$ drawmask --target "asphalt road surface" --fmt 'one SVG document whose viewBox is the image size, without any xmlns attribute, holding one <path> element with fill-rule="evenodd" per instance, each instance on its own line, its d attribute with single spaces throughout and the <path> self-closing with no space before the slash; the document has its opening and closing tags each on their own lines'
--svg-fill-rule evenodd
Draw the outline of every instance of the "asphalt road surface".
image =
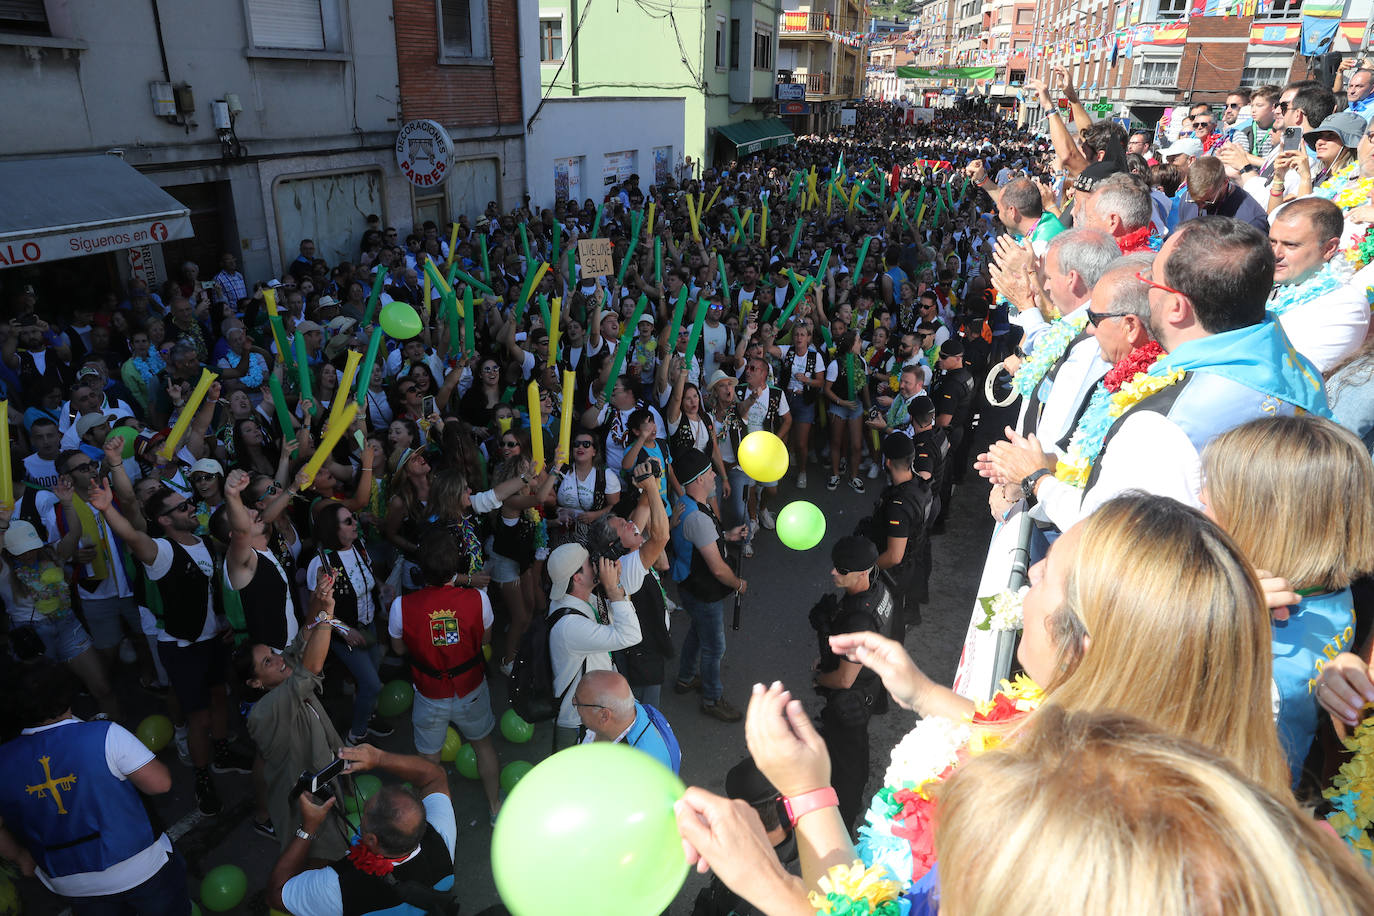
<svg viewBox="0 0 1374 916">
<path fill-rule="evenodd" d="M 783 483 L 775 510 L 793 499 L 806 498 L 820 507 L 828 519 L 825 539 L 814 549 L 800 553 L 781 545 L 773 532 L 759 531 L 753 559 L 745 560 L 742 574 L 749 584 L 739 631 L 727 630 L 722 672 L 726 698 L 743 710 L 753 683 L 781 680 L 816 713 L 822 704 L 810 688 L 811 666 L 817 655 L 815 636 L 807 621 L 807 611 L 830 585 L 830 546 L 872 510 L 883 481 L 865 479 L 866 493 L 857 495 L 846 485 L 831 493 L 824 488 L 825 473 L 812 464 L 805 492 Z M 946 685 L 952 680 L 992 527 L 986 508 L 986 486 L 970 470 L 968 486 L 956 488 L 946 533 L 934 538 L 930 602 L 923 610 L 923 622 L 908 632 L 905 645 L 929 676 Z M 179 762 L 171 745 L 160 754 L 173 773 L 173 790 L 153 800 L 152 807 L 165 821 L 188 864 L 196 900 L 201 879 L 213 866 L 237 863 L 248 874 L 248 895 L 232 914 L 265 914 L 262 892 L 278 851 L 277 843 L 255 833 L 251 827 L 252 789 L 249 776 L 216 775 L 225 809 L 217 818 L 196 816 L 191 770 Z M 678 696 L 670 689 L 677 662 L 671 659 L 661 706 L 681 743 L 683 781 L 723 794 L 725 771 L 747 754 L 742 723 L 723 724 L 699 712 L 697 694 Z M 474 914 L 498 902 L 490 865 L 487 809 L 480 785 L 449 770 L 459 830 L 456 868 L 463 913 Z M 879 788 L 891 748 L 914 725 L 914 715 L 894 705 L 889 713 L 870 721 L 871 761 L 867 794 Z M 527 744 L 510 744 L 496 731 L 495 739 L 502 764 L 521 759 L 538 762 L 551 745 L 550 724 L 544 723 Z M 28 913 L 61 913 L 62 903 L 31 880 L 20 885 Z M 162 711 L 155 698 L 136 690 L 123 692 L 126 712 L 134 724 L 145 715 Z M 394 736 L 374 740 L 377 745 L 396 752 L 413 752 L 408 715 L 396 720 Z M 707 879 L 692 872 L 669 912 L 679 916 L 690 913 L 691 903 Z M 338 726 L 346 727 L 351 700 L 332 683 L 325 701 Z M 688 625 L 686 613 L 673 614 L 672 633 L 680 647 Z M 498 719 L 506 701 L 499 673 L 492 681 Z M 246 729 L 237 721 L 230 726 L 246 744 Z M 1000 420 L 984 424 L 984 429 L 1001 430 Z"/>
</svg>

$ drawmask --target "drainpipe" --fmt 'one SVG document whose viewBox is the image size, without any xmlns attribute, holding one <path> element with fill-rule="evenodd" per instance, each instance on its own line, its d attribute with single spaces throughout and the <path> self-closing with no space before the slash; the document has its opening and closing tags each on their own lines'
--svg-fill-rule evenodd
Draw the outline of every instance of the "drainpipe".
<svg viewBox="0 0 1374 916">
<path fill-rule="evenodd" d="M 578 0 L 570 0 L 570 16 L 569 21 L 571 26 L 568 47 L 568 52 L 570 56 L 571 72 L 571 95 L 575 97 L 579 95 L 579 72 L 577 44 L 574 40 L 577 31 L 578 13 Z"/>
</svg>

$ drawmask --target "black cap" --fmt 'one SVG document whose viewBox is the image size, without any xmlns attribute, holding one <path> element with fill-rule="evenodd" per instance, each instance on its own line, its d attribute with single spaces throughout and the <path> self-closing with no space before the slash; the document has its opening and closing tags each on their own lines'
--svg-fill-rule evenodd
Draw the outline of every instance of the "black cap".
<svg viewBox="0 0 1374 916">
<path fill-rule="evenodd" d="M 878 558 L 877 547 L 867 538 L 856 535 L 850 535 L 838 540 L 832 549 L 832 563 L 837 572 L 846 573 L 870 570 L 876 565 Z"/>
<path fill-rule="evenodd" d="M 908 403 L 908 415 L 920 425 L 924 425 L 933 417 L 934 409 L 933 401 L 927 394 L 919 394 Z"/>
<path fill-rule="evenodd" d="M 777 798 L 780 793 L 758 769 L 751 758 L 746 757 L 726 772 L 725 793 L 729 798 L 742 800 L 752 805 L 764 803 Z"/>
<path fill-rule="evenodd" d="M 1104 160 L 1091 163 L 1081 171 L 1074 181 L 1075 190 L 1089 194 L 1102 180 L 1121 171 L 1117 164 L 1110 161 Z"/>
<path fill-rule="evenodd" d="M 685 486 L 691 483 L 711 468 L 711 461 L 704 453 L 695 448 L 688 448 L 673 459 L 673 469 L 680 485 Z"/>
<path fill-rule="evenodd" d="M 963 341 L 958 337 L 951 337 L 940 346 L 939 358 L 943 358 L 957 356 L 963 356 L 965 351 Z"/>
<path fill-rule="evenodd" d="M 898 462 L 910 459 L 915 450 L 913 442 L 911 437 L 902 432 L 895 432 L 890 434 L 883 440 L 882 447 L 883 456 L 887 460 Z"/>
</svg>

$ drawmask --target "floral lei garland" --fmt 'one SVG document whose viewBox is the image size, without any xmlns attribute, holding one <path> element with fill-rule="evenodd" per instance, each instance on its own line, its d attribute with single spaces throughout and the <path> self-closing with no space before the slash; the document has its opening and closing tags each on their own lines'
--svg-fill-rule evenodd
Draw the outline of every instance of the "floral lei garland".
<svg viewBox="0 0 1374 916">
<path fill-rule="evenodd" d="M 1356 728 L 1352 736 L 1342 742 L 1354 755 L 1341 766 L 1330 787 L 1322 795 L 1332 803 L 1332 809 L 1325 818 L 1337 833 L 1351 848 L 1362 856 L 1367 867 L 1374 863 L 1374 843 L 1368 829 L 1374 822 L 1374 756 L 1374 718 L 1366 718 Z"/>
<path fill-rule="evenodd" d="M 1316 191 L 1317 196 L 1326 197 L 1336 203 L 1344 211 L 1370 202 L 1370 193 L 1374 186 L 1374 178 L 1359 177 L 1359 162 L 1354 162 L 1340 172 L 1328 179 L 1329 186 L 1332 190 L 1328 192 L 1327 187 L 1320 188 Z M 1336 186 L 1341 190 L 1335 191 Z"/>
<path fill-rule="evenodd" d="M 991 701 L 976 703 L 973 715 L 963 723 L 939 716 L 924 718 L 894 747 L 883 787 L 874 796 L 859 833 L 858 852 L 870 868 L 883 867 L 903 883 L 919 881 L 935 863 L 932 788 L 949 776 L 953 769 L 969 757 L 995 748 L 1002 741 L 999 731 L 977 728 L 981 725 L 1013 721 L 1036 709 L 1043 702 L 1044 692 L 1029 679 L 1019 675 L 1013 682 L 1004 681 Z"/>
<path fill-rule="evenodd" d="M 855 860 L 850 866 L 834 865 L 819 880 L 820 891 L 809 892 L 808 901 L 823 916 L 905 916 L 910 907 L 909 902 L 900 898 L 901 887 L 899 883 L 888 878 L 882 866 L 865 867 L 861 861 Z"/>
<path fill-rule="evenodd" d="M 1320 297 L 1336 290 L 1345 285 L 1350 280 L 1351 272 L 1348 262 L 1342 259 L 1334 258 L 1324 264 L 1318 272 L 1308 279 L 1300 283 L 1281 286 L 1267 306 L 1267 310 L 1281 316 L 1295 306 Z"/>
<path fill-rule="evenodd" d="M 1072 341 L 1083 329 L 1087 322 L 1087 307 L 1082 307 L 1069 316 L 1056 320 L 1049 328 L 1042 332 L 1036 341 L 1032 354 L 1018 370 L 1013 380 L 1013 385 L 1022 397 L 1029 398 L 1052 366 L 1064 353 Z"/>
<path fill-rule="evenodd" d="M 1371 226 L 1357 242 L 1346 249 L 1344 253 L 1347 260 L 1353 269 L 1357 271 L 1367 265 L 1374 260 L 1374 226 Z"/>
<path fill-rule="evenodd" d="M 1165 353 L 1160 345 L 1153 341 L 1135 349 L 1109 371 L 1097 387 L 1074 432 L 1065 455 L 1058 463 L 1055 478 L 1081 489 L 1085 487 L 1092 468 L 1104 445 L 1106 436 L 1117 418 L 1132 406 L 1149 396 L 1175 383 L 1184 376 L 1182 372 L 1174 371 L 1162 376 L 1150 376 L 1147 370 Z"/>
</svg>

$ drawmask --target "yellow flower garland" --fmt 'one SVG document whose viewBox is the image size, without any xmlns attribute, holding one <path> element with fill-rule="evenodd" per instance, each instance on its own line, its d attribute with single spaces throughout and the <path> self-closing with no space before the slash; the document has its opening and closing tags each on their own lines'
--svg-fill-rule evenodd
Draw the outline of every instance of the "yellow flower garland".
<svg viewBox="0 0 1374 916">
<path fill-rule="evenodd" d="M 811 891 L 807 898 L 820 914 L 852 914 L 858 912 L 869 913 L 880 910 L 885 903 L 896 901 L 901 893 L 901 885 L 887 877 L 888 872 L 884 866 L 876 865 L 865 868 L 857 858 L 851 865 L 834 865 L 818 881 L 820 891 Z"/>
<path fill-rule="evenodd" d="M 1125 383 L 1111 398 L 1108 408 L 1108 416 L 1118 418 L 1130 408 L 1152 395 L 1176 383 L 1186 374 L 1178 369 L 1159 376 L 1139 373 L 1130 381 Z M 1059 459 L 1054 477 L 1081 489 L 1085 487 L 1092 467 L 1092 461 L 1083 453 L 1073 450 L 1067 459 Z M 1099 452 L 1095 457 L 1101 457 Z"/>
<path fill-rule="evenodd" d="M 1353 163 L 1329 180 L 1346 182 L 1344 187 L 1331 199 L 1344 211 L 1372 202 L 1369 194 L 1374 186 L 1374 177 L 1358 177 L 1359 163 Z"/>
</svg>

